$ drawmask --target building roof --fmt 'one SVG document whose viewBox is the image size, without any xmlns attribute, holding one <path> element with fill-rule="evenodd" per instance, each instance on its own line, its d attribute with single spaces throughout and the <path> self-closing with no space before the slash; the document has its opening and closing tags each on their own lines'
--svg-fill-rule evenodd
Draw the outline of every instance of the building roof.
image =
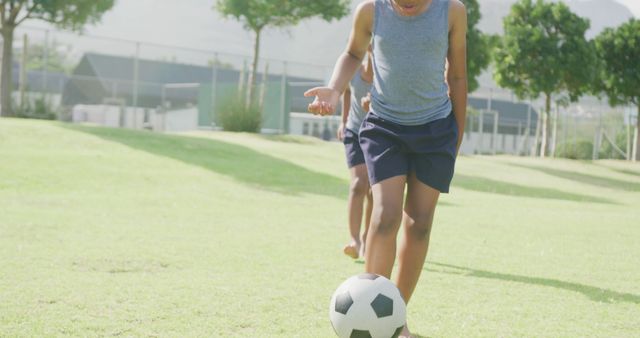
<svg viewBox="0 0 640 338">
<path fill-rule="evenodd" d="M 102 103 L 103 99 L 109 97 L 116 97 L 124 99 L 128 104 L 132 104 L 135 58 L 92 53 L 86 53 L 74 70 L 71 79 L 67 85 L 63 97 L 63 104 L 72 105 L 81 103 L 86 104 L 93 104 Z M 142 107 L 156 107 L 160 104 L 163 86 L 167 84 L 196 83 L 201 84 L 211 84 L 213 79 L 213 68 L 209 67 L 165 61 L 138 59 L 138 105 Z M 240 76 L 240 71 L 232 69 L 218 68 L 216 72 L 216 83 L 238 83 Z M 194 96 L 193 91 L 189 94 L 173 91 L 166 94 L 174 102 L 188 99 L 187 96 Z M 270 74 L 267 79 L 271 81 L 279 81 L 282 76 L 275 74 Z M 310 81 L 307 79 L 296 77 L 286 77 L 290 81 Z M 262 80 L 262 73 L 258 73 L 256 80 L 258 84 Z"/>
</svg>

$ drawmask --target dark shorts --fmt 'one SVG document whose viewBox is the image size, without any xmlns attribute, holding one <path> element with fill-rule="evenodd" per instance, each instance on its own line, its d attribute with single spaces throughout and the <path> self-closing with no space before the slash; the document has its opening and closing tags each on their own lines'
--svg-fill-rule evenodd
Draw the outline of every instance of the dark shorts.
<svg viewBox="0 0 640 338">
<path fill-rule="evenodd" d="M 433 121 L 422 125 L 412 126 L 401 125 L 385 120 L 370 112 L 363 122 L 359 136 L 367 167 L 370 181 L 372 185 L 394 176 L 405 175 L 414 170 L 417 178 L 423 183 L 443 193 L 447 193 L 453 176 L 456 157 L 456 149 L 458 133 L 458 129 L 454 114 L 450 114 L 445 118 Z"/>
<path fill-rule="evenodd" d="M 345 148 L 346 157 L 348 168 L 352 168 L 357 165 L 364 164 L 365 160 L 362 150 L 360 146 L 358 134 L 349 129 L 345 128 L 343 141 Z"/>
</svg>

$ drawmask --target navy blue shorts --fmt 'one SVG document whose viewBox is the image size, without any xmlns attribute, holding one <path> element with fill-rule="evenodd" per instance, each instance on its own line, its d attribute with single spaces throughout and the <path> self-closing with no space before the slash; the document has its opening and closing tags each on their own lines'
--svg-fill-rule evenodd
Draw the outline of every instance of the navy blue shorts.
<svg viewBox="0 0 640 338">
<path fill-rule="evenodd" d="M 411 171 L 415 171 L 417 178 L 423 183 L 443 193 L 447 193 L 453 176 L 456 157 L 456 149 L 458 134 L 458 128 L 453 112 L 444 118 L 421 125 L 411 126 L 400 125 L 383 119 L 371 112 L 364 119 L 359 136 L 368 171 L 369 179 L 372 185 L 394 176 L 407 175 Z"/>
<path fill-rule="evenodd" d="M 343 141 L 345 148 L 346 157 L 348 168 L 350 169 L 357 165 L 364 164 L 365 160 L 364 155 L 360 146 L 358 134 L 349 129 L 345 128 Z"/>
</svg>

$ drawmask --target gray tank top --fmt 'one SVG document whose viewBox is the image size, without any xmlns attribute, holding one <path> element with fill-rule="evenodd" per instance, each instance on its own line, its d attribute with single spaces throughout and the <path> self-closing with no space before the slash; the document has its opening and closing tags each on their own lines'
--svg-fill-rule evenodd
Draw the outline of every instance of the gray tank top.
<svg viewBox="0 0 640 338">
<path fill-rule="evenodd" d="M 453 110 L 448 94 L 448 88 L 445 82 L 445 62 L 448 49 L 448 18 L 449 0 L 433 0 L 426 11 L 416 16 L 410 17 L 401 16 L 393 9 L 392 0 L 376 0 L 373 30 L 373 61 L 374 79 L 371 94 L 372 98 L 371 109 L 375 114 L 383 118 L 402 125 L 419 125 L 446 117 Z"/>
<path fill-rule="evenodd" d="M 357 134 L 367 112 L 362 108 L 361 99 L 370 91 L 371 85 L 362 79 L 361 72 L 362 68 L 359 68 L 350 83 L 351 98 L 351 102 L 346 128 L 351 130 Z"/>
</svg>

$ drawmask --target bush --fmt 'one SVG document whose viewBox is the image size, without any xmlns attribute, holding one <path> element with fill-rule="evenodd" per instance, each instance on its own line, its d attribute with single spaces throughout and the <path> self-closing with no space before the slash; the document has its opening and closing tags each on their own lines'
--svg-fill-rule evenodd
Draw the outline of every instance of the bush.
<svg viewBox="0 0 640 338">
<path fill-rule="evenodd" d="M 25 100 L 23 107 L 14 103 L 16 117 L 23 118 L 33 119 L 52 120 L 56 120 L 57 114 L 51 106 L 49 102 L 43 96 L 32 101 L 30 100 Z"/>
<path fill-rule="evenodd" d="M 242 100 L 236 99 L 231 101 L 223 107 L 220 117 L 220 121 L 224 130 L 226 131 L 241 132 L 250 132 L 255 133 L 259 131 L 262 123 L 262 118 L 261 109 L 253 104 L 247 108 Z"/>
<path fill-rule="evenodd" d="M 556 156 L 564 158 L 582 160 L 588 160 L 592 159 L 593 155 L 593 145 L 592 141 L 586 140 L 577 140 L 576 142 L 570 141 L 562 143 L 557 146 L 556 152 Z"/>
</svg>

